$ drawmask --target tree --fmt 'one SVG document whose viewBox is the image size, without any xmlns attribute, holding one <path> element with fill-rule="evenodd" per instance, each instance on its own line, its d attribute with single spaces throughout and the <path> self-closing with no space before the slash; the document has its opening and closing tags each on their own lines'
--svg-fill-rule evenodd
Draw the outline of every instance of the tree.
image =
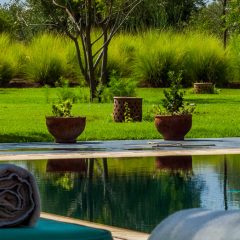
<svg viewBox="0 0 240 240">
<path fill-rule="evenodd" d="M 183 28 L 189 22 L 191 15 L 200 10 L 204 6 L 206 1 L 202 0 L 145 0 L 142 4 L 138 6 L 136 10 L 127 20 L 124 24 L 124 29 L 131 30 L 129 31 L 136 30 L 140 30 L 148 28 L 158 28 L 163 29 L 168 27 L 179 28 Z"/>
<path fill-rule="evenodd" d="M 90 101 L 93 101 L 96 96 L 97 85 L 100 83 L 105 85 L 107 81 L 107 71 L 108 49 L 109 43 L 125 21 L 133 11 L 142 1 L 142 0 L 85 0 L 40 0 L 42 1 L 34 0 L 27 1 L 43 11 L 48 18 L 45 24 L 50 25 L 63 32 L 74 42 L 76 50 L 79 67 L 83 76 L 90 89 Z M 95 38 L 92 33 L 93 29 L 97 29 L 100 34 Z M 100 71 L 99 78 L 97 78 L 97 72 L 100 67 Z"/>
<path fill-rule="evenodd" d="M 228 31 L 226 23 L 226 17 L 227 11 L 226 13 L 227 7 L 227 0 L 223 0 L 222 3 L 222 10 L 223 26 L 224 26 L 223 33 L 223 40 L 224 48 L 226 48 L 227 44 L 227 39 Z"/>
<path fill-rule="evenodd" d="M 230 0 L 228 6 L 228 12 L 226 18 L 226 22 L 230 32 L 235 32 L 240 33 L 240 0 Z"/>
<path fill-rule="evenodd" d="M 43 31 L 47 29 L 47 27 L 42 25 L 43 24 L 31 24 L 41 21 L 42 18 L 43 20 L 43 15 L 37 9 L 31 8 L 29 4 L 28 5 L 28 0 L 23 1 L 19 0 L 10 0 L 10 1 L 2 5 L 0 3 L 0 32 L 5 32 L 9 33 L 12 37 L 19 40 L 23 40 L 25 41 L 30 39 L 37 33 L 41 31 Z"/>
</svg>

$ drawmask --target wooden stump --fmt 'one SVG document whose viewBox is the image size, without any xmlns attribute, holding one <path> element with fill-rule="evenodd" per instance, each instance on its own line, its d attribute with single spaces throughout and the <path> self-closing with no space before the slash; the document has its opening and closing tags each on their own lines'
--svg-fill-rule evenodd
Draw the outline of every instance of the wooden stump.
<svg viewBox="0 0 240 240">
<path fill-rule="evenodd" d="M 194 92 L 198 94 L 202 94 L 206 93 L 210 94 L 214 93 L 214 87 L 213 83 L 209 82 L 204 82 L 206 83 L 194 83 Z"/>
</svg>

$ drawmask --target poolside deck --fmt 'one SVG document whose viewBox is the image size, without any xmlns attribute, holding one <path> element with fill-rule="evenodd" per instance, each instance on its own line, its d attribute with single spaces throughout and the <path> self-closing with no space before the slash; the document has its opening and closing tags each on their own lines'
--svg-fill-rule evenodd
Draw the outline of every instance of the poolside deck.
<svg viewBox="0 0 240 240">
<path fill-rule="evenodd" d="M 240 138 L 214 138 L 210 139 L 188 139 L 184 141 L 145 140 L 127 140 L 105 141 L 97 141 L 79 142 L 75 144 L 63 144 L 40 142 L 42 143 L 4 143 L 0 144 L 0 161 L 13 160 L 28 160 L 51 159 L 60 159 L 83 158 L 97 158 L 120 157 L 168 156 L 177 155 L 213 155 L 236 154 L 240 154 Z"/>
<path fill-rule="evenodd" d="M 52 214 L 45 213 L 41 213 L 41 217 L 58 221 L 66 222 L 76 224 L 92 227 L 96 228 L 100 228 L 105 229 L 111 232 L 114 239 L 115 240 L 147 240 L 149 236 L 149 234 L 142 233 L 130 230 L 113 227 L 100 224 L 98 224 L 86 221 L 69 218 L 68 217 L 64 217 Z"/>
</svg>

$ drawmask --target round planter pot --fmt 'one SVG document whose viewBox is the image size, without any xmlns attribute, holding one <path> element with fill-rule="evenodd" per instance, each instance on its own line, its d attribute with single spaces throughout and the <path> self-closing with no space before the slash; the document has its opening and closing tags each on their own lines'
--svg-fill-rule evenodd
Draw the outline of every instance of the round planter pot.
<svg viewBox="0 0 240 240">
<path fill-rule="evenodd" d="M 214 84 L 210 82 L 207 82 L 203 83 L 194 83 L 194 92 L 198 94 L 202 94 L 206 93 L 210 94 L 214 93 Z"/>
<path fill-rule="evenodd" d="M 131 119 L 134 121 L 142 121 L 142 98 L 134 97 L 114 97 L 114 106 L 113 117 L 115 122 L 123 122 L 127 119 L 125 119 L 125 115 L 127 110 L 126 107 L 126 103 L 130 114 Z"/>
<path fill-rule="evenodd" d="M 159 115 L 155 116 L 155 125 L 159 133 L 161 133 L 165 141 L 166 140 L 184 140 L 184 136 L 188 133 L 191 128 L 192 124 L 192 115 L 188 114 L 190 115 L 177 115 L 169 116 Z"/>
<path fill-rule="evenodd" d="M 55 142 L 60 143 L 76 143 L 76 138 L 84 131 L 86 123 L 86 117 L 46 117 L 46 124 L 49 132 L 54 136 L 55 140 Z"/>
</svg>

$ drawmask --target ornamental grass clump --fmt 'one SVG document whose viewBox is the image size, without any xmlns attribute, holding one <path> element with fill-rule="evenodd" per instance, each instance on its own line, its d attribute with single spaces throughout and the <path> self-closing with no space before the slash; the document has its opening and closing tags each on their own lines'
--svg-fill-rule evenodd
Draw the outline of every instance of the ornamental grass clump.
<svg viewBox="0 0 240 240">
<path fill-rule="evenodd" d="M 23 52 L 21 47 L 20 44 L 11 40 L 10 36 L 6 34 L 1 34 L 0 37 L 0 50 L 1 48 L 0 55 L 0 86 L 6 86 L 13 77 L 17 75 L 20 71 L 20 58 Z"/>
<path fill-rule="evenodd" d="M 67 53 L 66 49 L 67 41 L 62 37 L 49 34 L 43 34 L 35 37 L 32 41 L 28 47 L 28 51 L 27 60 L 25 66 L 25 73 L 28 79 L 32 80 L 42 85 L 48 85 L 53 86 L 60 81 L 61 77 L 65 75 L 66 73 L 68 63 L 67 60 Z"/>
<path fill-rule="evenodd" d="M 169 79 L 168 74 L 169 71 L 180 72 L 178 71 L 183 70 L 181 84 L 185 87 L 190 87 L 195 82 L 203 81 L 206 82 L 212 82 L 218 86 L 223 86 L 227 84 L 228 76 L 229 72 L 228 67 L 228 59 L 219 39 L 212 36 L 205 36 L 202 34 L 194 32 L 178 33 L 170 31 L 164 32 L 150 31 L 139 36 L 141 43 L 136 50 L 134 65 L 134 74 L 143 86 L 162 87 L 169 87 L 171 83 L 171 79 Z"/>
</svg>

